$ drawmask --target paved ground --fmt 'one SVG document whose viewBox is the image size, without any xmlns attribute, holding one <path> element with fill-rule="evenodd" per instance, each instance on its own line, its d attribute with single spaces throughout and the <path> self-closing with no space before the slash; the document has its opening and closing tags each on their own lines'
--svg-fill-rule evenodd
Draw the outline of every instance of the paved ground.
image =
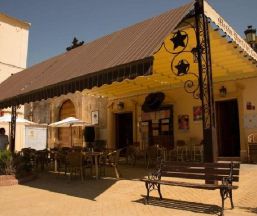
<svg viewBox="0 0 257 216">
<path fill-rule="evenodd" d="M 36 216 L 114 216 L 154 216 L 183 215 L 187 216 L 192 215 L 219 215 L 219 207 L 221 202 L 218 190 L 214 191 L 200 190 L 165 186 L 161 188 L 165 199 L 161 202 L 157 199 L 153 199 L 148 206 L 142 203 L 145 192 L 144 183 L 136 180 L 147 173 L 145 169 L 126 166 L 122 166 L 121 171 L 124 178 L 118 181 L 113 178 L 105 178 L 97 181 L 93 179 L 87 179 L 83 183 L 78 179 L 69 182 L 67 177 L 44 173 L 40 175 L 38 179 L 24 185 L 20 185 L 4 187 L 0 187 L 0 216 L 27 216 L 31 215 Z M 235 210 L 229 210 L 229 200 L 227 200 L 226 205 L 225 215 L 238 215 L 242 216 L 253 215 L 257 215 L 257 165 L 251 165 L 243 164 L 241 167 L 239 189 L 234 192 L 234 196 Z M 111 169 L 108 176 L 114 176 Z"/>
</svg>

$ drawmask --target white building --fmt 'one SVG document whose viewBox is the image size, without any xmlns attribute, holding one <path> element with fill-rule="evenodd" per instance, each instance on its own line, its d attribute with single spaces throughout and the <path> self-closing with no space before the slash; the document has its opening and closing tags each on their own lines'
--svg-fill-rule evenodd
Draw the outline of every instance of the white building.
<svg viewBox="0 0 257 216">
<path fill-rule="evenodd" d="M 28 40 L 29 33 L 30 23 L 25 22 L 2 13 L 0 13 L 0 51 L 1 49 L 0 56 L 0 84 L 2 82 L 13 74 L 17 73 L 25 69 L 27 65 Z M 18 125 L 16 129 L 16 146 L 19 147 L 23 141 L 24 126 Z M 9 132 L 9 123 L 0 123 L 0 127 L 4 127 L 8 135 Z M 0 110 L 0 116 L 10 114 L 11 109 Z M 24 108 L 22 106 L 18 108 L 17 113 L 19 117 L 23 117 L 23 112 Z"/>
</svg>

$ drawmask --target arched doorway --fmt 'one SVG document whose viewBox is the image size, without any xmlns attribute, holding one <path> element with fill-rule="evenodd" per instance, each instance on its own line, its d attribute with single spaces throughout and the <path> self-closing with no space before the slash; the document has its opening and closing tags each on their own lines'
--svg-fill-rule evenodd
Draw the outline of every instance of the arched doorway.
<svg viewBox="0 0 257 216">
<path fill-rule="evenodd" d="M 66 119 L 64 118 L 71 117 L 76 117 L 75 107 L 71 100 L 66 100 L 62 105 L 59 111 L 59 120 Z M 66 128 L 64 127 L 58 129 L 58 137 L 60 144 L 61 147 L 70 147 L 71 145 L 71 133 L 70 128 Z M 75 134 L 74 132 L 75 132 L 73 128 L 72 130 L 72 133 Z"/>
</svg>

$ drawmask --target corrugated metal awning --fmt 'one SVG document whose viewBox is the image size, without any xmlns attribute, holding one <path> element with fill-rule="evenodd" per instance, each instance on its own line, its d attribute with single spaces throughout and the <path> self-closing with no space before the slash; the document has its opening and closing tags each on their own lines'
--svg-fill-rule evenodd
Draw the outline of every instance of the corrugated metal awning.
<svg viewBox="0 0 257 216">
<path fill-rule="evenodd" d="M 181 21 L 193 8 L 195 2 L 191 2 L 179 8 L 171 10 L 156 17 L 144 21 L 101 38 L 70 51 L 40 63 L 10 77 L 0 85 L 0 108 L 22 104 L 65 94 L 70 92 L 81 91 L 84 89 L 90 89 L 95 86 L 101 86 L 105 84 L 110 84 L 115 81 L 119 82 L 126 79 L 133 79 L 139 76 L 145 76 L 151 74 L 151 68 L 154 53 L 158 48 L 169 33 L 174 30 Z"/>
</svg>

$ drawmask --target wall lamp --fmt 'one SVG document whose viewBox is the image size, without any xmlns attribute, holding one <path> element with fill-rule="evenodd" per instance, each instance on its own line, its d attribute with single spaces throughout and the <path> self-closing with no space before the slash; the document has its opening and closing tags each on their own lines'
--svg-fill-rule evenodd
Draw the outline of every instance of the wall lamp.
<svg viewBox="0 0 257 216">
<path fill-rule="evenodd" d="M 124 102 L 119 102 L 117 105 L 118 110 L 123 110 L 125 106 Z"/>
<path fill-rule="evenodd" d="M 221 97 L 225 97 L 227 94 L 227 90 L 223 85 L 219 90 L 219 92 Z"/>
</svg>

